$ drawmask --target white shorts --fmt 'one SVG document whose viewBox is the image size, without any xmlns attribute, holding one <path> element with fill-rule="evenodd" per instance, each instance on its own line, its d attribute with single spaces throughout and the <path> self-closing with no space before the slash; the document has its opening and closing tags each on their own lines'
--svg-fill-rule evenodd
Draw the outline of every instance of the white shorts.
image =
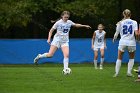
<svg viewBox="0 0 140 93">
<path fill-rule="evenodd" d="M 119 50 L 123 52 L 126 50 L 128 50 L 128 52 L 134 52 L 136 50 L 136 46 L 131 46 L 119 45 L 118 47 L 118 51 Z"/>
<path fill-rule="evenodd" d="M 94 51 L 98 51 L 100 49 L 104 49 L 104 46 L 100 46 L 96 47 L 95 45 L 94 50 Z"/>
<path fill-rule="evenodd" d="M 68 46 L 69 48 L 69 43 L 67 42 L 62 42 L 54 40 L 53 40 L 51 44 L 52 45 L 57 47 L 58 48 L 65 47 L 63 46 Z"/>
</svg>

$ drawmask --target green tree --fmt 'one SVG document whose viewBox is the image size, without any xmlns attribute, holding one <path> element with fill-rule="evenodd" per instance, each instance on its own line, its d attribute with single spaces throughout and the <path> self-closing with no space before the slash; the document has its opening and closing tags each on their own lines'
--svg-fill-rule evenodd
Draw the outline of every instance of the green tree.
<svg viewBox="0 0 140 93">
<path fill-rule="evenodd" d="M 118 2 L 117 0 L 0 0 L 0 26 L 4 29 L 10 28 L 9 27 L 14 25 L 21 26 L 25 26 L 32 20 L 32 16 L 44 11 L 49 10 L 54 11 L 58 13 L 59 13 L 65 10 L 69 10 L 74 16 L 77 16 L 81 18 L 87 16 L 87 15 L 93 17 L 99 16 L 103 16 L 104 18 L 108 18 L 108 17 L 112 18 L 116 17 L 116 13 L 115 15 L 116 8 L 113 8 L 117 6 Z M 109 10 L 115 13 L 110 14 Z"/>
<path fill-rule="evenodd" d="M 4 30 L 5 29 L 6 29 L 13 25 L 26 26 L 29 21 L 31 20 L 32 16 L 32 14 L 34 14 L 39 10 L 38 5 L 34 2 L 32 1 L 34 0 L 1 0 L 0 3 L 0 24 Z"/>
</svg>

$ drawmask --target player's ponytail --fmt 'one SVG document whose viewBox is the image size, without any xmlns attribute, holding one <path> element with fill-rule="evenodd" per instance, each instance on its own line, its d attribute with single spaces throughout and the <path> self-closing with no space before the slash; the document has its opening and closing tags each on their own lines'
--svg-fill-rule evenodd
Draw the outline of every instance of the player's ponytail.
<svg viewBox="0 0 140 93">
<path fill-rule="evenodd" d="M 123 16 L 126 17 L 124 18 L 131 17 L 131 11 L 129 9 L 125 9 L 123 12 Z"/>
</svg>

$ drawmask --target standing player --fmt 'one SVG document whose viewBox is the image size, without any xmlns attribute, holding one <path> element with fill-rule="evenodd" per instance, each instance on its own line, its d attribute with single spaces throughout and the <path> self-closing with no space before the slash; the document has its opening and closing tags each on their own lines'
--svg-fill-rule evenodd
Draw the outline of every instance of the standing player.
<svg viewBox="0 0 140 93">
<path fill-rule="evenodd" d="M 64 11 L 63 13 L 62 11 L 61 18 L 61 19 L 56 22 L 51 29 L 49 33 L 48 40 L 46 41 L 51 45 L 50 48 L 49 52 L 47 53 L 42 54 L 38 54 L 36 58 L 34 59 L 34 63 L 37 63 L 40 58 L 45 58 L 45 57 L 49 58 L 53 56 L 55 52 L 58 48 L 61 48 L 63 53 L 64 58 L 63 62 L 64 66 L 64 70 L 68 68 L 69 60 L 69 33 L 70 29 L 72 26 L 75 27 L 84 27 L 90 29 L 88 28 L 92 28 L 88 25 L 77 24 L 73 22 L 70 20 L 68 20 L 70 16 L 70 13 L 68 11 Z M 54 36 L 52 43 L 50 44 L 51 40 L 52 32 L 53 34 L 54 30 L 57 30 L 56 34 Z"/>
<path fill-rule="evenodd" d="M 118 51 L 118 58 L 116 62 L 115 70 L 115 74 L 114 77 L 117 77 L 118 76 L 121 65 L 122 59 L 123 54 L 125 50 L 128 50 L 129 54 L 129 60 L 128 65 L 127 76 L 131 77 L 134 75 L 131 72 L 132 69 L 134 64 L 134 60 L 136 48 L 135 34 L 137 38 L 138 36 L 138 31 L 137 31 L 138 29 L 137 22 L 131 19 L 130 20 L 131 15 L 131 11 L 127 9 L 126 8 L 123 12 L 124 19 L 117 23 L 116 32 L 114 35 L 113 42 L 117 39 L 119 32 L 121 37 L 121 38 L 119 42 Z"/>
<path fill-rule="evenodd" d="M 92 38 L 92 48 L 94 51 L 94 63 L 95 69 L 98 69 L 97 62 L 98 54 L 98 50 L 100 50 L 101 55 L 101 59 L 100 62 L 101 60 L 100 65 L 100 69 L 103 69 L 104 55 L 104 50 L 106 47 L 106 39 L 105 41 L 106 32 L 102 29 L 104 29 L 104 26 L 101 24 L 98 25 L 98 30 L 95 31 Z"/>
</svg>

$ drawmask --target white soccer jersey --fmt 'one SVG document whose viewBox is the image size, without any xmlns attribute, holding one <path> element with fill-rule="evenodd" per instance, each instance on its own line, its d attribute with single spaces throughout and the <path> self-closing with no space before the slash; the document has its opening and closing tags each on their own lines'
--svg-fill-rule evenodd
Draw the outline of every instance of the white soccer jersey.
<svg viewBox="0 0 140 93">
<path fill-rule="evenodd" d="M 134 34 L 135 30 L 138 30 L 137 22 L 131 19 L 125 19 L 121 21 L 117 24 L 117 26 L 116 30 L 120 32 L 121 40 L 120 38 L 119 45 L 132 46 L 136 46 L 136 43 Z"/>
<path fill-rule="evenodd" d="M 54 24 L 52 28 L 57 30 L 56 35 L 55 33 L 54 40 L 56 41 L 65 42 L 69 42 L 69 32 L 72 25 L 75 25 L 75 23 L 70 20 L 67 20 L 67 22 L 65 22 L 61 19 L 59 20 Z"/>
<path fill-rule="evenodd" d="M 94 42 L 94 47 L 99 48 L 103 47 L 104 45 L 104 40 L 106 31 L 105 33 L 105 31 L 99 32 L 99 30 L 96 30 L 95 32 L 96 34 Z"/>
</svg>

